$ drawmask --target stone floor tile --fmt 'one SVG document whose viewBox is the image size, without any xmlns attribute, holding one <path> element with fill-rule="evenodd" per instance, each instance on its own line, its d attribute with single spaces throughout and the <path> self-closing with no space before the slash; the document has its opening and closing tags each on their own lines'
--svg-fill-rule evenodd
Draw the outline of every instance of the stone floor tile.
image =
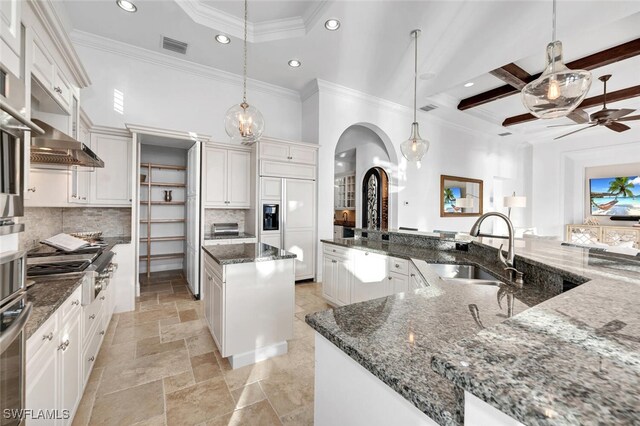
<svg viewBox="0 0 640 426">
<path fill-rule="evenodd" d="M 195 425 L 231 412 L 234 410 L 235 403 L 222 377 L 217 377 L 166 395 L 166 409 L 167 425 Z"/>
<path fill-rule="evenodd" d="M 125 424 L 132 424 L 163 414 L 164 404 L 162 385 L 162 380 L 157 380 L 152 382 L 129 388 L 96 398 L 96 401 L 91 416 L 90 424 L 111 425 L 119 426 Z"/>
<path fill-rule="evenodd" d="M 235 405 L 236 409 L 244 408 L 245 407 L 266 399 L 266 397 L 260 386 L 261 385 L 257 382 L 234 390 L 231 393 L 235 401 Z"/>
<path fill-rule="evenodd" d="M 206 422 L 205 426 L 276 426 L 281 425 L 280 420 L 268 401 L 264 400 Z"/>
<path fill-rule="evenodd" d="M 219 365 L 216 357 L 213 352 L 195 356 L 191 358 L 191 365 L 194 378 L 196 383 L 211 379 L 212 378 L 222 376 L 222 372 Z"/>
<path fill-rule="evenodd" d="M 158 354 L 164 352 L 182 349 L 187 349 L 184 340 L 178 340 L 170 342 L 162 343 L 161 344 L 159 335 L 149 338 L 136 341 L 135 357 L 139 358 L 150 355 Z"/>
</svg>

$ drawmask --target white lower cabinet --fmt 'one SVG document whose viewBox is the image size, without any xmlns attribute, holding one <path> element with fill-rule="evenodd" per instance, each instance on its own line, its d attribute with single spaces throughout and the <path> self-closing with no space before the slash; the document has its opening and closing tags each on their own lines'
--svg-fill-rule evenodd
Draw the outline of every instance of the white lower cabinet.
<svg viewBox="0 0 640 426">
<path fill-rule="evenodd" d="M 341 306 L 414 290 L 428 285 L 411 261 L 356 249 L 349 249 L 334 245 L 328 244 L 324 246 L 323 269 L 323 297 L 333 304 Z"/>
<path fill-rule="evenodd" d="M 114 301 L 114 288 L 109 286 L 88 306 L 81 306 L 81 287 L 77 288 L 31 337 L 27 340 L 26 363 L 26 408 L 33 411 L 33 418 L 27 418 L 27 425 L 67 425 L 71 424 L 88 379 L 96 359 L 113 311 Z M 55 420 L 50 419 L 55 414 Z"/>
</svg>

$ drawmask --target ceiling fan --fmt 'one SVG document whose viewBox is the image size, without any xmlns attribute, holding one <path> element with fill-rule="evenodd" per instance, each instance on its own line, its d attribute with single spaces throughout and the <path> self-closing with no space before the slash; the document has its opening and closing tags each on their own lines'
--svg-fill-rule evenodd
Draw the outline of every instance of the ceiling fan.
<svg viewBox="0 0 640 426">
<path fill-rule="evenodd" d="M 628 116 L 628 115 L 636 110 L 630 109 L 608 109 L 606 103 L 607 87 L 606 89 L 607 81 L 611 78 L 611 74 L 600 76 L 598 79 L 604 83 L 603 107 L 602 109 L 591 114 L 590 113 L 588 126 L 579 129 L 554 138 L 554 139 L 559 139 L 592 127 L 600 126 L 604 126 L 616 132 L 622 132 L 630 129 L 630 127 L 620 122 L 623 121 L 627 121 L 640 120 L 640 115 Z M 571 124 L 566 124 L 547 126 L 550 127 L 558 127 L 573 126 L 577 124 L 573 123 Z"/>
</svg>

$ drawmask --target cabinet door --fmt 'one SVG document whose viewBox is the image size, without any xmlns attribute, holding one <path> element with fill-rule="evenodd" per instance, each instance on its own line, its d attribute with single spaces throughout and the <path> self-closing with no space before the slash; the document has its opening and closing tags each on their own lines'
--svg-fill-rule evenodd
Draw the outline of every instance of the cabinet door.
<svg viewBox="0 0 640 426">
<path fill-rule="evenodd" d="M 249 152 L 234 151 L 230 150 L 227 154 L 227 180 L 228 184 L 227 193 L 227 206 L 233 208 L 251 208 L 250 183 L 251 156 Z"/>
<path fill-rule="evenodd" d="M 67 189 L 69 178 L 69 171 L 65 170 L 51 170 L 36 168 L 32 168 L 29 172 L 29 184 L 26 193 L 30 195 L 25 201 L 25 207 L 63 207 L 67 206 L 68 193 Z"/>
<path fill-rule="evenodd" d="M 355 258 L 355 265 L 354 269 L 355 273 L 351 298 L 352 303 L 383 297 L 387 295 L 388 283 L 388 264 L 386 256 L 374 253 L 360 251 L 356 251 L 354 256 Z"/>
<path fill-rule="evenodd" d="M 409 274 L 408 291 L 411 291 L 426 287 L 427 287 L 427 283 L 423 280 L 422 276 L 413 264 L 414 263 L 410 263 L 409 268 Z"/>
<path fill-rule="evenodd" d="M 91 173 L 76 166 L 71 168 L 69 179 L 68 202 L 74 204 L 87 204 L 89 199 L 90 177 Z M 91 147 L 91 136 L 89 131 L 84 122 L 80 121 L 78 125 L 78 140 Z"/>
<path fill-rule="evenodd" d="M 280 231 L 268 231 L 262 233 L 260 237 L 260 241 L 261 243 L 270 245 L 277 248 L 282 248 L 281 237 Z"/>
<path fill-rule="evenodd" d="M 388 290 L 388 294 L 390 295 L 394 294 L 407 292 L 409 287 L 408 283 L 409 279 L 406 275 L 391 272 L 389 276 L 388 283 L 389 285 Z"/>
<path fill-rule="evenodd" d="M 325 255 L 323 258 L 323 278 L 322 287 L 323 297 L 331 302 L 336 303 L 336 289 L 335 287 L 336 283 L 337 259 Z"/>
<path fill-rule="evenodd" d="M 282 179 L 278 178 L 268 177 L 260 177 L 261 187 L 260 198 L 264 200 L 281 200 L 282 190 Z"/>
<path fill-rule="evenodd" d="M 21 52 L 21 10 L 22 0 L 2 0 L 0 3 L 0 51 L 3 53 L 2 58 L 2 64 L 17 76 L 21 73 L 19 59 Z"/>
<path fill-rule="evenodd" d="M 315 165 L 317 162 L 317 149 L 302 146 L 294 145 L 290 145 L 290 151 L 289 160 L 293 162 Z"/>
<path fill-rule="evenodd" d="M 68 111 L 71 111 L 71 105 L 72 89 L 70 84 L 64 76 L 59 68 L 56 67 L 54 73 L 53 88 L 53 94 L 55 98 L 60 104 L 64 108 Z"/>
<path fill-rule="evenodd" d="M 132 143 L 131 138 L 110 135 L 98 134 L 91 134 L 91 148 L 105 163 L 105 168 L 96 168 L 91 175 L 91 180 L 90 203 L 96 205 L 131 205 L 131 149 Z"/>
<path fill-rule="evenodd" d="M 213 325 L 212 330 L 214 339 L 218 345 L 223 358 L 232 354 L 226 354 L 225 338 L 224 333 L 224 290 L 222 281 L 216 274 L 212 274 L 213 278 L 212 305 L 212 317 Z"/>
<path fill-rule="evenodd" d="M 44 88 L 50 91 L 53 86 L 54 72 L 55 66 L 53 61 L 47 52 L 46 48 L 38 36 L 32 32 L 32 70 L 31 68 L 32 75 L 38 79 Z"/>
<path fill-rule="evenodd" d="M 282 143 L 266 141 L 262 141 L 260 144 L 260 159 L 270 159 L 282 161 L 288 161 L 290 156 L 289 151 L 289 145 Z"/>
<path fill-rule="evenodd" d="M 296 254 L 295 265 L 295 279 L 298 280 L 313 278 L 315 274 L 315 251 L 316 245 L 313 237 L 314 233 L 314 229 L 291 229 L 287 228 L 285 235 L 285 244 L 284 249 L 292 253 Z"/>
<path fill-rule="evenodd" d="M 52 340 L 48 340 L 35 354 L 28 354 L 28 360 L 26 368 L 26 408 L 36 412 L 42 409 L 56 409 L 59 405 L 59 393 L 57 382 L 59 376 L 58 367 L 57 346 L 57 333 Z M 52 420 L 44 419 L 27 419 L 27 425 L 50 425 Z"/>
<path fill-rule="evenodd" d="M 59 381 L 59 407 L 63 410 L 67 410 L 72 415 L 82 394 L 82 363 L 81 358 L 82 352 L 82 345 L 80 327 L 80 323 L 81 309 L 78 308 L 75 312 L 70 315 L 61 329 L 58 348 L 60 380 Z"/>
<path fill-rule="evenodd" d="M 227 181 L 228 177 L 227 166 L 227 150 L 219 148 L 210 147 L 206 147 L 205 150 L 203 171 L 202 170 L 204 181 L 204 201 L 205 207 L 227 207 Z"/>
<path fill-rule="evenodd" d="M 335 259 L 339 261 L 335 264 L 336 270 L 335 276 L 336 302 L 339 305 L 346 305 L 351 303 L 351 289 L 353 280 L 352 269 L 352 265 L 350 259 Z"/>
<path fill-rule="evenodd" d="M 213 275 L 210 271 L 205 264 L 203 271 L 203 277 L 204 281 L 203 284 L 201 297 L 204 303 L 204 311 L 205 319 L 212 333 L 213 331 L 212 304 L 213 290 Z M 205 253 L 203 256 L 207 256 Z"/>
<path fill-rule="evenodd" d="M 296 274 L 296 280 L 313 278 L 315 274 L 315 256 L 316 242 L 314 238 L 315 228 L 315 182 L 307 180 L 287 179 L 285 185 L 284 227 L 285 231 L 284 238 L 285 250 L 293 252 L 297 255 L 295 264 Z"/>
</svg>

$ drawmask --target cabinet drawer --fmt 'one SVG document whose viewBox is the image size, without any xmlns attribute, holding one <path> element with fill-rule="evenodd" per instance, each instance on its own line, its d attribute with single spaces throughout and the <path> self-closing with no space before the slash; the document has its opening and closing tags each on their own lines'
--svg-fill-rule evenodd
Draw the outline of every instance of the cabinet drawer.
<svg viewBox="0 0 640 426">
<path fill-rule="evenodd" d="M 224 282 L 223 267 L 212 259 L 207 253 L 203 253 L 205 266 L 206 268 L 216 275 Z"/>
<path fill-rule="evenodd" d="M 342 258 L 346 258 L 349 257 L 349 249 L 344 247 L 339 246 L 330 244 L 325 244 L 324 247 L 324 254 L 328 255 L 335 256 Z"/>
<path fill-rule="evenodd" d="M 84 308 L 83 316 L 83 320 L 84 342 L 88 341 L 89 336 L 92 331 L 96 329 L 96 324 L 100 323 L 101 319 L 100 317 L 102 308 L 104 303 L 101 297 L 105 295 L 101 294 L 92 303 Z"/>
<path fill-rule="evenodd" d="M 264 141 L 260 143 L 260 159 L 267 158 L 282 161 L 287 161 L 289 156 L 289 146 L 286 144 L 274 142 L 268 142 Z"/>
<path fill-rule="evenodd" d="M 405 275 L 408 275 L 409 267 L 409 260 L 391 257 L 389 259 L 389 271 Z"/>
<path fill-rule="evenodd" d="M 71 86 L 66 79 L 62 74 L 61 70 L 56 68 L 54 75 L 53 85 L 52 89 L 55 97 L 65 109 L 70 110 L 71 105 L 71 101 L 72 91 Z"/>
<path fill-rule="evenodd" d="M 312 180 L 316 178 L 316 167 L 311 165 L 297 164 L 266 160 L 261 160 L 260 165 L 260 176 L 288 177 L 290 178 L 307 179 Z"/>
<path fill-rule="evenodd" d="M 317 150 L 314 148 L 310 148 L 301 146 L 291 145 L 290 150 L 290 156 L 289 160 L 292 162 L 308 164 L 315 165 L 317 164 Z"/>
<path fill-rule="evenodd" d="M 28 360 L 35 356 L 41 348 L 46 347 L 48 348 L 53 347 L 57 344 L 58 324 L 58 317 L 57 312 L 54 312 L 50 318 L 43 324 L 39 328 L 27 341 L 27 349 L 26 354 Z"/>
<path fill-rule="evenodd" d="M 62 304 L 60 308 L 61 316 L 63 322 L 72 314 L 77 313 L 81 308 L 81 293 L 82 285 L 76 289 L 68 299 Z"/>
</svg>

